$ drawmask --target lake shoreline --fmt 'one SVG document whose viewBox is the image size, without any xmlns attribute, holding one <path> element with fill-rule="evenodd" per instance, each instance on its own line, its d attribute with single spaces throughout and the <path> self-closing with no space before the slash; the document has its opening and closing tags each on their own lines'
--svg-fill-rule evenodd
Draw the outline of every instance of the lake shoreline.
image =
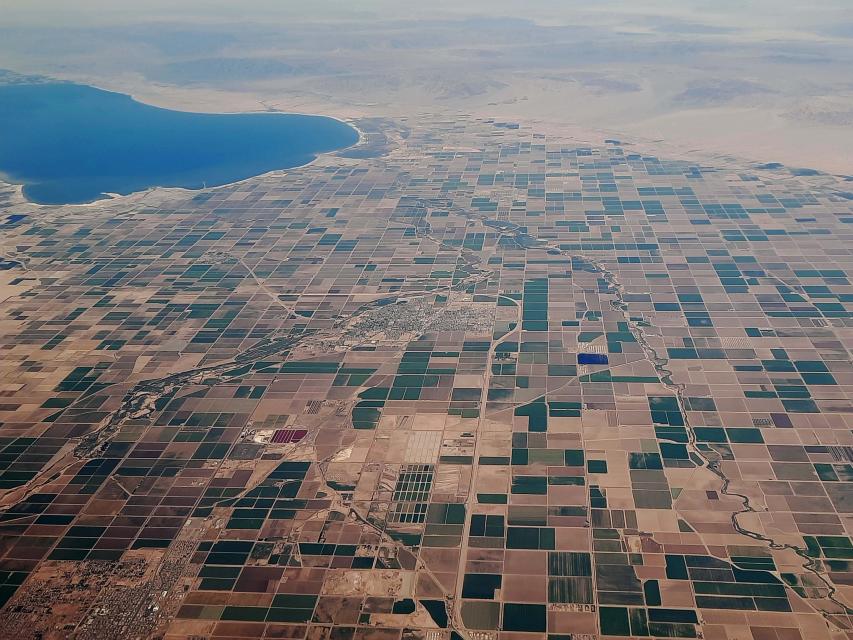
<svg viewBox="0 0 853 640">
<path fill-rule="evenodd" d="M 348 150 L 366 142 L 366 136 L 355 124 L 340 117 L 274 110 L 214 113 L 173 110 L 147 104 L 130 95 L 89 86 L 59 81 L 55 83 L 24 84 L 0 86 L 6 105 L 0 107 L 9 139 L 0 142 L 0 180 L 11 185 L 20 185 L 21 195 L 29 203 L 38 207 L 89 206 L 160 189 L 198 191 L 238 184 L 258 177 L 308 166 L 320 157 Z M 257 117 L 263 114 L 280 117 L 274 121 Z"/>
</svg>

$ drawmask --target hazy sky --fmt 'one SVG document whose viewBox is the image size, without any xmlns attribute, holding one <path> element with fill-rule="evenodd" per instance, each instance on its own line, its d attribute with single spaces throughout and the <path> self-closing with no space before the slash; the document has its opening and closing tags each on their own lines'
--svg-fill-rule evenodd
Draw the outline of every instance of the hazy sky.
<svg viewBox="0 0 853 640">
<path fill-rule="evenodd" d="M 0 0 L 4 24 L 77 25 L 109 24 L 156 20 L 229 21 L 237 20 L 262 21 L 272 19 L 287 20 L 297 18 L 410 18 L 461 15 L 496 15 L 524 17 L 539 21 L 571 23 L 580 17 L 605 16 L 630 18 L 640 16 L 666 16 L 688 21 L 697 21 L 723 25 L 734 25 L 771 31 L 775 29 L 812 29 L 842 23 L 853 24 L 849 0 L 748 0 L 598 0 L 594 3 L 584 0 L 436 0 L 425 3 L 421 0 L 253 0 L 179 0 L 146 0 L 131 2 L 108 0 Z"/>
</svg>

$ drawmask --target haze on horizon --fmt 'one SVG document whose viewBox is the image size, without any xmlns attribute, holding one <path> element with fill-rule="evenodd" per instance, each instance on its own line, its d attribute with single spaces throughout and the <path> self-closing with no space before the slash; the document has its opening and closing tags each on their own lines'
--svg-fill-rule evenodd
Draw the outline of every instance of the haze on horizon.
<svg viewBox="0 0 853 640">
<path fill-rule="evenodd" d="M 91 0 L 71 4 L 54 0 L 0 4 L 4 18 L 0 33 L 0 68 L 71 79 L 129 93 L 161 106 L 214 111 L 271 108 L 345 116 L 415 115 L 426 112 L 461 112 L 481 116 L 533 120 L 609 132 L 758 161 L 778 161 L 843 174 L 852 173 L 853 121 L 853 16 L 842 0 L 825 0 L 809 4 L 763 0 L 751 3 L 659 0 L 639 3 L 614 0 L 594 4 L 543 0 L 523 4 L 506 0 L 422 3 L 379 0 L 282 3 L 262 0 L 239 3 L 198 0 L 176 3 L 154 0 L 130 4 Z"/>
</svg>

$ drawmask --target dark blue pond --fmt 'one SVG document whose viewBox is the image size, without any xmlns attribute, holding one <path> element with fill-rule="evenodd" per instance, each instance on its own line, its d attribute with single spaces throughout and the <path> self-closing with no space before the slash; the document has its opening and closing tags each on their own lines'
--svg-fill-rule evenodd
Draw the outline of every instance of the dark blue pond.
<svg viewBox="0 0 853 640">
<path fill-rule="evenodd" d="M 106 193 L 126 194 L 156 186 L 192 188 L 222 185 L 278 169 L 292 168 L 313 160 L 317 154 L 345 148 L 358 142 L 358 132 L 347 124 L 327 117 L 272 113 L 240 114 L 205 114 L 174 111 L 139 103 L 130 97 L 87 86 L 65 83 L 0 85 L 0 173 L 11 181 L 24 184 L 24 195 L 33 202 L 48 204 L 84 203 L 103 198 Z"/>
</svg>

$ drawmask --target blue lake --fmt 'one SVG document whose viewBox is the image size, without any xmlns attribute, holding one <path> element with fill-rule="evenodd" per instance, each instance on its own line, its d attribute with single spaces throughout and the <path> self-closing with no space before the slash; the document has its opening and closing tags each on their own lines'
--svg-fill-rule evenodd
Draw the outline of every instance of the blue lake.
<svg viewBox="0 0 853 640">
<path fill-rule="evenodd" d="M 23 184 L 27 200 L 44 204 L 87 203 L 104 197 L 108 193 L 126 194 L 156 186 L 192 188 L 218 186 L 275 170 L 295 167 L 311 161 L 319 154 L 348 147 L 358 142 L 358 131 L 344 123 L 328 117 L 278 113 L 206 114 L 174 111 L 143 104 L 125 95 L 70 83 L 0 85 L 0 174 L 10 181 Z"/>
</svg>

